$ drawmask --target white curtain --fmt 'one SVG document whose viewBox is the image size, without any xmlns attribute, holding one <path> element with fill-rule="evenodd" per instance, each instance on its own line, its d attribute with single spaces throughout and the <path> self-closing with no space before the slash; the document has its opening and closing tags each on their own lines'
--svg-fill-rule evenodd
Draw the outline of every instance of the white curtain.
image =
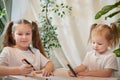
<svg viewBox="0 0 120 80">
<path fill-rule="evenodd" d="M 59 2 L 62 2 L 71 6 L 72 6 L 72 13 L 71 15 L 67 15 L 63 18 L 62 19 L 57 17 L 56 15 L 52 15 L 54 16 L 54 20 L 53 24 L 57 26 L 59 28 L 57 29 L 58 37 L 59 41 L 62 47 L 61 49 L 56 49 L 53 51 L 60 64 L 63 66 L 61 67 L 66 67 L 66 63 L 70 63 L 73 67 L 81 64 L 82 60 L 83 60 L 86 53 L 88 51 L 91 49 L 89 44 L 86 42 L 88 42 L 89 32 L 91 24 L 96 23 L 106 23 L 108 24 L 115 21 L 115 17 L 106 21 L 105 22 L 104 17 L 101 18 L 97 20 L 94 19 L 95 15 L 103 6 L 108 4 L 112 4 L 116 2 L 116 0 L 59 0 Z M 23 18 L 31 20 L 38 21 L 38 15 L 40 12 L 40 6 L 39 1 L 41 0 L 13 0 L 12 16 L 12 20 L 16 20 L 20 18 Z"/>
</svg>

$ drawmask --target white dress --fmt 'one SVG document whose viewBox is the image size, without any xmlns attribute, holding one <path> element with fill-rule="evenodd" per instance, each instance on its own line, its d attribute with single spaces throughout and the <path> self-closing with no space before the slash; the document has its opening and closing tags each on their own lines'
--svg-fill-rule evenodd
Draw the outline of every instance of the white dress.
<svg viewBox="0 0 120 80">
<path fill-rule="evenodd" d="M 26 50 L 21 50 L 17 48 L 8 47 L 4 47 L 0 55 L 0 65 L 12 67 L 21 66 L 23 64 L 22 59 L 24 58 L 28 60 L 34 67 L 36 70 L 39 70 L 44 67 L 49 60 L 41 54 L 39 50 L 35 48 L 31 48 L 31 50 L 35 53 L 33 53 L 29 50 L 24 51 Z"/>
<path fill-rule="evenodd" d="M 98 70 L 108 68 L 115 70 L 117 70 L 118 69 L 116 56 L 112 51 L 108 50 L 104 53 L 102 54 L 96 53 L 98 52 L 92 51 L 87 53 L 84 60 L 82 64 L 86 66 L 88 67 L 86 68 L 90 71 L 91 70 Z"/>
</svg>

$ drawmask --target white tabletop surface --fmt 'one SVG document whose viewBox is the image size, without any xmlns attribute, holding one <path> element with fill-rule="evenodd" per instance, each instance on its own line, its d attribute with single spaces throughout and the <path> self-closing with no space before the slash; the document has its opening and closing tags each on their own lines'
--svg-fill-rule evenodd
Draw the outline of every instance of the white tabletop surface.
<svg viewBox="0 0 120 80">
<path fill-rule="evenodd" d="M 120 80 L 118 78 L 114 78 L 112 77 L 108 78 L 96 77 L 80 77 L 78 78 L 74 77 L 70 77 L 68 74 L 67 70 L 63 68 L 58 68 L 60 69 L 56 69 L 54 73 L 54 76 L 46 77 L 44 77 L 40 74 L 38 74 L 35 76 L 28 75 L 28 77 L 22 76 L 11 76 L 9 77 L 13 79 L 11 80 Z"/>
</svg>

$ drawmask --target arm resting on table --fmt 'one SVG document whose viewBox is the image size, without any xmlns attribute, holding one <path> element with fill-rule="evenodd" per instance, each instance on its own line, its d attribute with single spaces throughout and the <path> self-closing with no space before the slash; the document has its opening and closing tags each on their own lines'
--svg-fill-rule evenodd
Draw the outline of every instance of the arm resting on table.
<svg viewBox="0 0 120 80">
<path fill-rule="evenodd" d="M 113 69 L 105 69 L 103 70 L 98 70 L 92 71 L 80 72 L 79 71 L 78 76 L 88 76 L 101 77 L 110 77 L 112 75 Z"/>
</svg>

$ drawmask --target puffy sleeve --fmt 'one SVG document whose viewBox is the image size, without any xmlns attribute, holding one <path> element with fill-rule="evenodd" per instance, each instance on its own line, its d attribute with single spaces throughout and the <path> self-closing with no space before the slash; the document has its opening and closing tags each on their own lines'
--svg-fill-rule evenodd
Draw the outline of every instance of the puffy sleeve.
<svg viewBox="0 0 120 80">
<path fill-rule="evenodd" d="M 104 68 L 110 68 L 116 70 L 118 69 L 117 60 L 116 56 L 113 54 L 109 55 L 106 59 L 107 59 L 106 62 L 106 66 L 105 64 Z"/>
<path fill-rule="evenodd" d="M 0 65 L 4 66 L 8 66 L 8 57 L 9 59 L 8 55 L 9 57 L 9 52 L 7 48 L 6 46 L 5 49 L 4 47 L 0 55 Z"/>
<path fill-rule="evenodd" d="M 44 65 L 46 65 L 48 61 L 51 61 L 48 59 L 40 53 L 40 67 L 42 68 L 46 66 Z"/>
</svg>

